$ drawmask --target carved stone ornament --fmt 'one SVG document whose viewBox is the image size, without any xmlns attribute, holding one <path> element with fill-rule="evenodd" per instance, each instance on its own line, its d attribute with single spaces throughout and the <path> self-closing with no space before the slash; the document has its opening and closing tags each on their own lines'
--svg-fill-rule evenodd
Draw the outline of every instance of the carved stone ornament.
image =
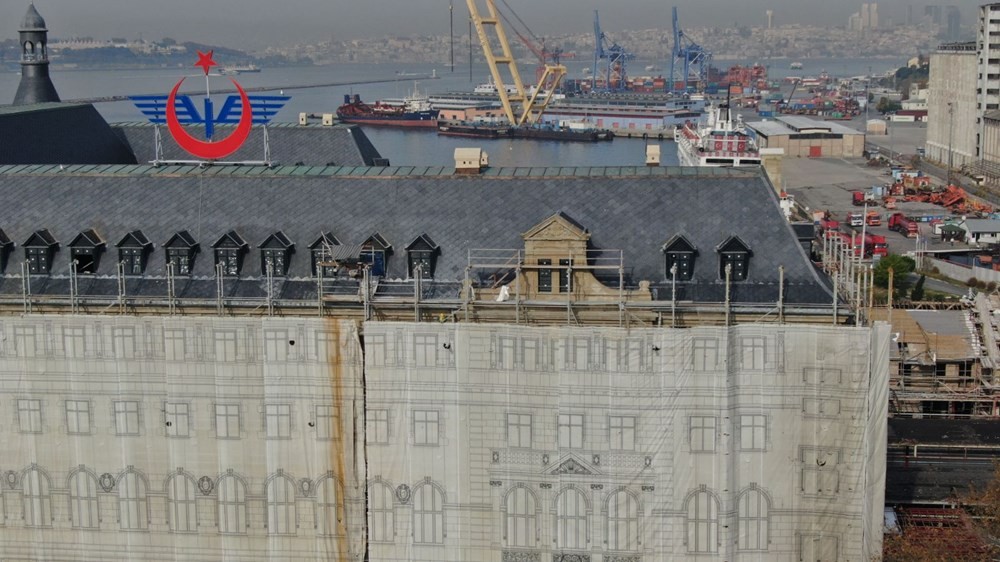
<svg viewBox="0 0 1000 562">
<path fill-rule="evenodd" d="M 199 489 L 203 495 L 210 495 L 214 488 L 214 482 L 209 476 L 204 476 L 199 479 L 197 484 Z"/>
<path fill-rule="evenodd" d="M 542 464 L 544 465 L 548 465 L 550 461 L 550 458 L 548 454 L 543 454 L 542 459 Z"/>
<path fill-rule="evenodd" d="M 553 562 L 591 562 L 591 556 L 588 554 L 577 554 L 557 553 L 553 553 Z"/>
<path fill-rule="evenodd" d="M 409 501 L 411 496 L 411 491 L 408 485 L 402 484 L 397 487 L 396 492 L 396 497 L 399 502 L 406 505 Z"/>
<path fill-rule="evenodd" d="M 500 453 L 497 451 L 492 451 L 492 463 L 496 464 L 500 462 Z"/>
<path fill-rule="evenodd" d="M 651 467 L 652 463 L 652 457 L 650 456 L 646 456 L 644 460 L 645 467 Z"/>
<path fill-rule="evenodd" d="M 109 473 L 103 473 L 99 479 L 99 484 L 105 492 L 110 492 L 114 489 L 116 481 L 113 475 Z"/>
<path fill-rule="evenodd" d="M 313 490 L 313 483 L 310 479 L 306 478 L 302 478 L 299 482 L 299 489 L 302 494 L 307 497 L 311 497 Z"/>
<path fill-rule="evenodd" d="M 573 459 L 568 459 L 551 472 L 556 475 L 567 474 L 575 474 L 590 475 L 593 473 L 588 469 Z"/>
<path fill-rule="evenodd" d="M 502 481 L 496 480 L 491 480 L 490 482 L 490 486 L 495 487 L 501 487 L 502 485 Z"/>
<path fill-rule="evenodd" d="M 12 470 L 10 470 L 5 473 L 5 478 L 4 476 L 5 481 L 10 489 L 15 489 L 17 482 L 17 474 Z"/>
<path fill-rule="evenodd" d="M 541 557 L 540 553 L 536 552 L 512 551 L 503 551 L 502 556 L 502 562 L 541 562 Z"/>
<path fill-rule="evenodd" d="M 604 562 L 641 562 L 641 556 L 632 554 L 622 555 L 608 554 L 604 554 Z"/>
</svg>

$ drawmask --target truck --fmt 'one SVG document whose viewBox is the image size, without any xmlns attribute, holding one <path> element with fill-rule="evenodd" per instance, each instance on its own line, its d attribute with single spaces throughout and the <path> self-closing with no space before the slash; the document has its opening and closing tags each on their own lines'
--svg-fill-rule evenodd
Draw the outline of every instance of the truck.
<svg viewBox="0 0 1000 562">
<path fill-rule="evenodd" d="M 849 226 L 859 226 L 859 227 L 864 225 L 865 217 L 862 212 L 852 212 L 847 214 L 847 222 Z"/>
<path fill-rule="evenodd" d="M 896 231 L 908 237 L 917 237 L 919 230 L 918 223 L 902 213 L 895 213 L 890 216 L 888 226 L 890 230 Z"/>
<path fill-rule="evenodd" d="M 861 191 L 852 191 L 852 204 L 855 206 L 863 206 L 865 202 L 865 194 Z"/>
<path fill-rule="evenodd" d="M 877 211 L 869 211 L 866 216 L 865 222 L 869 226 L 881 226 L 881 217 Z"/>
</svg>

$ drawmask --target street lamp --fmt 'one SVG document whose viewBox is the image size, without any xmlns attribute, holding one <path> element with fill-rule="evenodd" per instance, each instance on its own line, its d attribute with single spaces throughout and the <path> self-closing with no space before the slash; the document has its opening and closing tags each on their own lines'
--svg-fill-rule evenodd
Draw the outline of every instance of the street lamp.
<svg viewBox="0 0 1000 562">
<path fill-rule="evenodd" d="M 948 160 L 947 181 L 948 185 L 952 184 L 953 153 L 953 102 L 948 102 L 949 124 Z"/>
</svg>

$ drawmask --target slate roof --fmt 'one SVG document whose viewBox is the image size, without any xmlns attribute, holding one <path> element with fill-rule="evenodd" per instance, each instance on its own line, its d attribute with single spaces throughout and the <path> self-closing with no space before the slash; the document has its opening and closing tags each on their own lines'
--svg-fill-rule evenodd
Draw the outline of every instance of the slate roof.
<svg viewBox="0 0 1000 562">
<path fill-rule="evenodd" d="M 25 240 L 35 231 L 47 227 L 56 240 L 70 240 L 82 231 L 95 227 L 105 240 L 116 240 L 139 228 L 154 244 L 145 278 L 130 280 L 129 294 L 166 294 L 163 244 L 179 231 L 187 230 L 201 249 L 193 267 L 193 276 L 180 291 L 211 297 L 215 293 L 212 244 L 231 230 L 256 243 L 279 231 L 302 250 L 293 254 L 281 291 L 285 298 L 308 298 L 316 292 L 307 247 L 326 231 L 345 245 L 361 244 L 377 232 L 396 250 L 387 259 L 387 279 L 407 277 L 406 245 L 423 234 L 439 247 L 432 287 L 443 286 L 441 295 L 454 298 L 465 273 L 470 249 L 525 247 L 521 235 L 559 211 L 589 230 L 592 250 L 623 250 L 626 284 L 635 288 L 641 280 L 651 281 L 655 299 L 670 300 L 671 291 L 662 246 L 679 232 L 701 251 L 695 259 L 693 280 L 677 283 L 678 300 L 724 302 L 725 291 L 715 247 L 735 235 L 751 249 L 748 280 L 733 284 L 732 298 L 734 303 L 776 303 L 778 295 L 779 266 L 784 266 L 787 304 L 831 305 L 832 297 L 778 209 L 777 195 L 762 170 L 628 167 L 618 168 L 495 168 L 478 175 L 455 174 L 452 168 L 415 168 L 172 166 L 87 166 L 58 167 L 0 166 L 0 227 L 14 240 Z M 31 280 L 33 293 L 68 291 L 69 250 L 60 249 L 54 256 L 52 277 Z M 235 294 L 263 296 L 259 248 L 246 253 L 241 282 L 228 285 Z M 95 278 L 80 280 L 80 293 L 117 294 L 114 259 L 103 260 Z M 24 249 L 15 247 L 5 279 L 0 276 L 0 294 L 21 294 L 21 281 L 8 275 L 19 272 Z M 617 287 L 617 272 L 606 283 Z"/>
<path fill-rule="evenodd" d="M 91 104 L 56 103 L 46 103 L 0 107 L 0 143 L 0 164 L 135 164 L 136 160 L 131 151 Z"/>
<path fill-rule="evenodd" d="M 372 144 L 361 128 L 356 125 L 323 126 L 314 124 L 304 126 L 286 123 L 275 123 L 268 126 L 269 144 L 272 162 L 288 165 L 302 164 L 310 166 L 375 166 L 382 157 Z M 135 162 L 146 164 L 155 158 L 154 126 L 145 123 L 119 123 L 111 125 L 135 155 Z M 255 127 L 245 145 L 231 156 L 227 157 L 226 161 L 262 161 L 264 157 L 263 133 L 260 127 Z M 164 160 L 190 160 L 195 159 L 179 147 L 164 127 L 160 127 Z M 233 126 L 216 126 L 216 137 L 221 138 L 232 130 Z M 184 127 L 194 136 L 203 138 L 203 126 Z"/>
<path fill-rule="evenodd" d="M 37 31 L 46 30 L 46 23 L 35 7 L 31 2 L 21 22 L 20 31 Z"/>
</svg>

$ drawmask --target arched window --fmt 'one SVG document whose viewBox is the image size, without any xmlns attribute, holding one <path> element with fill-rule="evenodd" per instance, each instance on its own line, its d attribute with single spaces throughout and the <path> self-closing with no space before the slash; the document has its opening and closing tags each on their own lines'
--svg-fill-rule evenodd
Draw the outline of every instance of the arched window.
<svg viewBox="0 0 1000 562">
<path fill-rule="evenodd" d="M 532 547 L 536 546 L 538 532 L 537 527 L 537 500 L 529 488 L 518 486 L 508 492 L 505 501 L 505 510 L 506 514 L 504 532 L 505 543 L 509 547 Z"/>
<path fill-rule="evenodd" d="M 718 501 L 714 495 L 704 488 L 688 496 L 687 501 L 687 552 L 710 553 L 718 552 L 718 528 L 719 506 Z"/>
<path fill-rule="evenodd" d="M 567 488 L 560 493 L 556 500 L 556 544 L 559 549 L 570 549 L 577 550 L 586 549 L 589 540 L 588 531 L 588 508 L 586 496 L 579 490 L 575 488 Z"/>
<path fill-rule="evenodd" d="M 78 470 L 69 477 L 70 509 L 70 515 L 71 523 L 74 528 L 99 528 L 99 517 L 97 487 L 97 482 L 94 476 L 84 470 Z"/>
<path fill-rule="evenodd" d="M 769 501 L 766 495 L 758 489 L 752 487 L 743 492 L 737 499 L 737 549 L 742 550 L 767 550 L 769 535 Z"/>
<path fill-rule="evenodd" d="M 316 488 L 316 528 L 321 535 L 335 535 L 344 533 L 340 492 L 336 481 L 331 475 L 321 479 Z"/>
<path fill-rule="evenodd" d="M 119 516 L 120 528 L 124 530 L 144 530 L 148 528 L 147 486 L 144 479 L 137 473 L 133 471 L 127 471 L 119 479 L 117 484 L 119 500 Z"/>
<path fill-rule="evenodd" d="M 607 535 L 608 549 L 614 551 L 637 551 L 639 546 L 639 503 L 637 498 L 626 490 L 619 490 L 609 497 L 607 503 L 607 515 L 608 531 Z"/>
<path fill-rule="evenodd" d="M 295 490 L 295 483 L 289 478 L 281 474 L 272 479 L 266 485 L 267 511 L 267 527 L 270 534 L 295 534 L 297 520 Z"/>
<path fill-rule="evenodd" d="M 413 493 L 413 533 L 414 543 L 421 544 L 444 544 L 444 498 L 442 492 L 435 486 L 429 483 L 425 483 L 416 487 Z"/>
<path fill-rule="evenodd" d="M 176 474 L 170 478 L 167 484 L 167 501 L 169 529 L 173 532 L 197 532 L 197 515 L 195 482 L 188 476 L 181 474 Z"/>
<path fill-rule="evenodd" d="M 383 482 L 373 482 L 368 489 L 368 498 L 369 504 L 368 519 L 369 537 L 372 542 L 393 542 L 395 537 L 395 510 L 392 488 Z"/>
<path fill-rule="evenodd" d="M 25 525 L 31 527 L 43 527 L 50 526 L 52 522 L 51 510 L 50 483 L 46 474 L 33 467 L 24 472 L 22 478 L 23 512 Z"/>
<path fill-rule="evenodd" d="M 230 474 L 219 479 L 216 489 L 217 493 L 218 528 L 220 533 L 233 534 L 242 534 L 246 532 L 247 524 L 247 514 L 245 486 L 241 480 Z"/>
</svg>

